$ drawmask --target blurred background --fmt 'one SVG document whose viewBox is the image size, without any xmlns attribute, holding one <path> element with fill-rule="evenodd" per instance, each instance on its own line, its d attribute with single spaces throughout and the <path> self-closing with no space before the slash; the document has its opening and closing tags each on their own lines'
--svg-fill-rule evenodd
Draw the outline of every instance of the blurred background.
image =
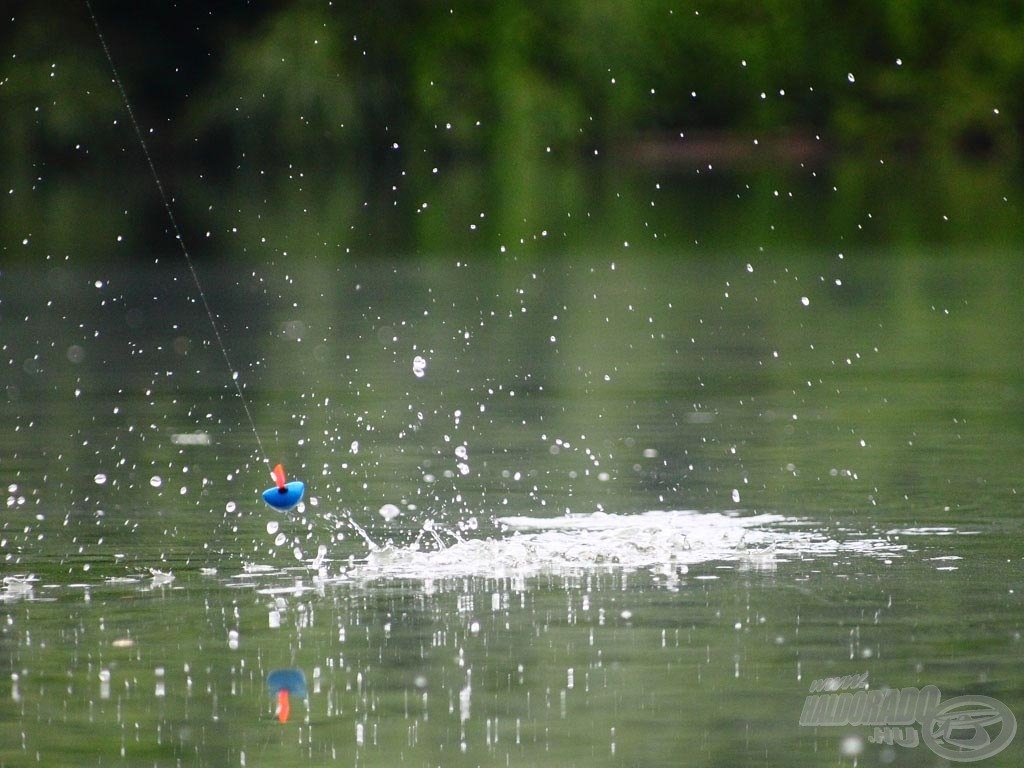
<svg viewBox="0 0 1024 768">
<path fill-rule="evenodd" d="M 828 243 L 854 237 L 866 242 L 1013 241 L 1020 233 L 1020 179 L 1024 101 L 1024 19 L 1018 2 L 991 0 L 965 8 L 956 2 L 649 2 L 632 4 L 570 0 L 532 3 L 330 2 L 134 3 L 97 0 L 93 6 L 131 101 L 186 230 L 209 238 L 188 237 L 199 257 L 227 258 L 274 242 L 294 255 L 464 252 L 499 255 L 502 248 L 560 249 L 567 242 L 669 244 L 676 250 L 712 243 Z M 46 228 L 44 250 L 68 249 L 88 232 L 107 245 L 106 231 L 128 220 L 149 224 L 121 233 L 120 250 L 135 257 L 174 246 L 85 5 L 13 2 L 0 23 L 0 115 L 0 179 L 6 199 L 0 211 L 0 256 L 18 259 L 25 238 Z M 259 239 L 240 232 L 228 248 L 215 240 L 249 215 L 262 219 Z"/>
</svg>

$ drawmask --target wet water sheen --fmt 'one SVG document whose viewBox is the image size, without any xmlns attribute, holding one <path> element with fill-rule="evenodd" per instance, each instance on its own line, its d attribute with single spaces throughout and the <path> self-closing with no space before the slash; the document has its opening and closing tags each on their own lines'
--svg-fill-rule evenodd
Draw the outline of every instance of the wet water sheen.
<svg viewBox="0 0 1024 768">
<path fill-rule="evenodd" d="M 870 690 L 938 687 L 944 700 L 963 695 L 990 696 L 1024 718 L 1020 456 L 1024 455 L 1022 266 L 1011 254 L 815 254 L 767 258 L 751 252 L 696 260 L 633 252 L 483 262 L 439 256 L 390 261 L 198 264 L 267 455 L 262 456 L 187 272 L 172 260 L 140 268 L 55 258 L 0 270 L 4 391 L 0 393 L 0 570 L 0 765 L 392 766 L 942 765 L 929 746 L 878 743 L 871 725 L 800 725 L 814 681 L 866 673 Z M 306 503 L 288 516 L 264 506 L 259 494 L 272 483 L 264 457 L 307 483 Z M 303 670 L 309 691 L 281 724 L 265 682 L 269 671 L 289 666 Z M 1019 765 L 1023 735 L 982 765 Z"/>
</svg>

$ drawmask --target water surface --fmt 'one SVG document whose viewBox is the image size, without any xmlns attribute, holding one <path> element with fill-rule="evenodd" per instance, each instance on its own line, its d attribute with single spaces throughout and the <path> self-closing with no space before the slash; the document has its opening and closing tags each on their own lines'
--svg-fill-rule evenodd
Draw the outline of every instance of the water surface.
<svg viewBox="0 0 1024 768">
<path fill-rule="evenodd" d="M 5 504 L 0 527 L 0 763 L 7 765 L 702 765 L 937 764 L 930 749 L 872 744 L 872 728 L 799 725 L 813 680 L 868 672 L 871 688 L 936 685 L 945 697 L 985 694 L 1021 716 L 1020 456 L 1024 453 L 1021 266 L 1010 252 L 807 249 L 782 258 L 742 247 L 699 259 L 630 247 L 488 261 L 442 254 L 399 259 L 269 258 L 198 267 L 268 457 L 308 483 L 305 507 L 286 517 L 261 504 L 270 476 L 189 276 L 172 257 L 116 265 L 54 254 L 0 271 L 5 393 L 0 402 L 0 457 Z M 281 725 L 264 681 L 272 669 L 303 668 L 310 694 Z M 1019 764 L 1019 742 L 984 764 Z"/>
</svg>

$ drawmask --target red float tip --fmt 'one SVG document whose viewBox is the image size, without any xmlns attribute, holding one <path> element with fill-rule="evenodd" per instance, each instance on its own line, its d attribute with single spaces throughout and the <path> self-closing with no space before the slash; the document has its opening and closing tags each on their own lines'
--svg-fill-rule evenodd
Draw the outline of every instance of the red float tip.
<svg viewBox="0 0 1024 768">
<path fill-rule="evenodd" d="M 278 691 L 277 719 L 282 723 L 286 723 L 289 717 L 290 711 L 289 695 L 287 689 L 282 689 Z"/>
<path fill-rule="evenodd" d="M 284 490 L 286 483 L 283 465 L 279 463 L 273 468 L 272 475 L 279 490 Z"/>
</svg>

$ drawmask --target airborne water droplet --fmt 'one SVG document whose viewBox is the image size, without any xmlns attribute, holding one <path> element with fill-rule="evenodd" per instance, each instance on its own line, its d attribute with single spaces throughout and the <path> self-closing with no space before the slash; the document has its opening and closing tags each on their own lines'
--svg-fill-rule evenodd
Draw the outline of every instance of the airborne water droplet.
<svg viewBox="0 0 1024 768">
<path fill-rule="evenodd" d="M 425 369 L 428 362 L 422 356 L 418 355 L 413 358 L 412 368 L 414 375 L 418 378 L 422 378 L 425 374 Z"/>
<path fill-rule="evenodd" d="M 400 508 L 395 505 L 390 503 L 387 503 L 380 507 L 378 512 L 385 521 L 390 521 L 401 514 Z"/>
</svg>

